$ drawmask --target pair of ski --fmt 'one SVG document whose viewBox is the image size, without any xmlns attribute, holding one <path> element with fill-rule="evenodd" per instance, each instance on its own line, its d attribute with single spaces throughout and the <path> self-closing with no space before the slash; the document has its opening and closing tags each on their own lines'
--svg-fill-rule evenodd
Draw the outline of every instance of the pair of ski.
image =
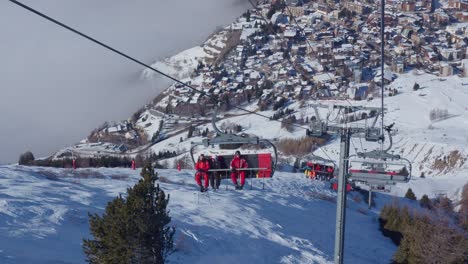
<svg viewBox="0 0 468 264">
<path fill-rule="evenodd" d="M 208 192 L 209 188 L 207 186 L 206 188 L 202 186 L 200 186 L 200 191 L 201 193 Z M 213 188 L 211 189 L 215 192 L 218 192 L 216 191 L 220 188 L 215 188 L 214 190 Z"/>
<path fill-rule="evenodd" d="M 205 193 L 208 192 L 209 188 L 206 188 L 202 186 L 200 186 L 200 191 L 201 193 Z M 236 185 L 235 188 L 235 190 L 243 190 L 243 187 L 245 186 L 240 185 Z M 218 192 L 219 188 L 218 188 L 213 189 L 212 187 L 213 192 Z"/>
</svg>

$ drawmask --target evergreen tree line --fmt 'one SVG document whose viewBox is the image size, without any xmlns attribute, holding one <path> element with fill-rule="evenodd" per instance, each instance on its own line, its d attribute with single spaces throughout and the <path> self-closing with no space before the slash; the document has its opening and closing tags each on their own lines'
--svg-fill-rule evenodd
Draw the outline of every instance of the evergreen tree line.
<svg viewBox="0 0 468 264">
<path fill-rule="evenodd" d="M 399 246 L 393 257 L 393 263 L 467 263 L 468 259 L 468 241 L 466 219 L 468 219 L 468 184 L 464 189 L 465 206 L 462 198 L 462 207 L 458 213 L 453 212 L 453 206 L 448 198 L 442 197 L 433 200 L 429 199 L 427 195 L 423 195 L 419 203 L 426 210 L 420 209 L 410 209 L 406 206 L 403 207 L 397 204 L 387 205 L 381 210 L 379 221 L 381 229 L 384 235 L 390 237 L 395 244 Z M 416 200 L 416 197 L 410 189 L 405 196 L 409 199 Z"/>
<path fill-rule="evenodd" d="M 160 139 L 161 132 L 163 127 L 163 120 L 160 120 L 159 124 L 158 129 L 153 135 L 151 141 L 151 142 L 155 143 L 156 142 Z"/>
<path fill-rule="evenodd" d="M 286 98 L 282 97 L 279 101 L 276 101 L 273 105 L 273 110 L 275 111 L 285 106 L 288 100 Z"/>
<path fill-rule="evenodd" d="M 285 116 L 293 113 L 295 111 L 292 109 L 287 108 L 283 110 L 280 110 L 274 113 L 272 117 L 271 116 L 270 120 L 278 120 Z"/>
<path fill-rule="evenodd" d="M 102 156 L 100 157 L 86 158 L 82 158 L 78 157 L 75 159 L 77 167 L 81 168 L 96 167 L 105 167 L 109 168 L 122 167 L 130 167 L 132 158 L 125 157 Z M 68 168 L 72 167 L 72 158 L 66 158 L 62 159 L 52 159 L 36 160 L 29 165 L 33 166 L 51 167 L 60 168 Z"/>
<path fill-rule="evenodd" d="M 99 157 L 76 157 L 75 160 L 77 168 L 102 167 L 112 168 L 117 167 L 131 167 L 132 158 L 128 157 L 108 156 L 101 156 Z M 35 160 L 33 153 L 29 151 L 20 155 L 18 165 L 62 168 L 71 168 L 73 163 L 73 158 L 69 156 L 62 159 L 55 159 L 49 158 L 45 159 Z M 146 163 L 152 163 L 160 159 L 174 157 L 178 154 L 174 151 L 161 151 L 157 154 L 153 153 L 150 155 L 136 155 L 135 160 L 136 166 L 139 167 Z"/>
<path fill-rule="evenodd" d="M 187 138 L 190 138 L 194 136 L 199 136 L 206 137 L 210 131 L 209 130 L 207 127 L 205 130 L 198 130 L 200 129 L 195 130 L 195 126 L 194 128 L 191 124 L 188 130 Z"/>
<path fill-rule="evenodd" d="M 89 263 L 153 263 L 161 264 L 166 262 L 168 255 L 174 251 L 173 237 L 175 232 L 175 228 L 168 226 L 171 221 L 167 207 L 170 195 L 166 195 L 156 182 L 159 176 L 154 173 L 154 168 L 150 165 L 146 165 L 141 172 L 142 179 L 135 185 L 127 190 L 126 199 L 121 195 L 109 202 L 102 216 L 95 214 L 89 214 L 89 221 L 92 238 L 83 240 L 83 250 Z"/>
<path fill-rule="evenodd" d="M 171 158 L 177 156 L 177 155 L 176 151 L 171 151 L 165 150 L 167 151 L 160 151 L 156 154 L 157 153 L 152 153 L 151 155 L 151 159 L 149 159 L 153 162 L 158 160 L 163 159 Z"/>
</svg>

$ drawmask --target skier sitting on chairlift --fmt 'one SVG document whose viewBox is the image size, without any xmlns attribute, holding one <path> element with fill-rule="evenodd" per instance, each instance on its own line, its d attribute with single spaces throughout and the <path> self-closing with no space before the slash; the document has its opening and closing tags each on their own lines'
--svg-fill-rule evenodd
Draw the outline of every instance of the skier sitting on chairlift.
<svg viewBox="0 0 468 264">
<path fill-rule="evenodd" d="M 209 180 L 208 174 L 208 170 L 210 169 L 209 161 L 204 159 L 204 154 L 201 154 L 199 157 L 197 162 L 195 166 L 196 171 L 195 179 L 197 183 L 200 188 L 200 192 L 204 192 L 208 190 Z M 204 181 L 204 186 L 202 186 L 201 178 L 203 175 Z"/>
<path fill-rule="evenodd" d="M 231 171 L 231 179 L 233 183 L 235 186 L 236 190 L 242 190 L 245 183 L 245 171 L 240 171 L 237 169 L 246 168 L 247 168 L 247 163 L 245 159 L 241 158 L 240 151 L 236 151 L 233 159 L 230 164 Z M 239 175 L 240 177 L 240 185 L 238 185 L 237 178 Z"/>
<path fill-rule="evenodd" d="M 214 171 L 216 172 L 210 172 L 209 174 L 210 180 L 210 184 L 212 188 L 212 189 L 216 190 L 219 189 L 220 184 L 221 180 L 220 172 L 218 171 Z M 209 163 L 211 169 L 218 169 L 222 168 L 222 165 L 220 161 L 220 158 L 224 158 L 221 156 L 212 155 L 210 159 L 209 160 L 210 165 Z"/>
<path fill-rule="evenodd" d="M 328 175 L 327 174 L 328 179 L 334 178 L 333 177 L 334 168 L 331 166 L 327 166 L 326 170 Z"/>
</svg>

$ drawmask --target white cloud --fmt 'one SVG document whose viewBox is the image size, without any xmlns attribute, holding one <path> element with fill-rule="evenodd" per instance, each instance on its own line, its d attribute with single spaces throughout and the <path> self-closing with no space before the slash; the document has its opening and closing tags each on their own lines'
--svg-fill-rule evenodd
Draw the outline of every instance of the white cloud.
<svg viewBox="0 0 468 264">
<path fill-rule="evenodd" d="M 0 1 L 0 111 L 0 162 L 14 162 L 20 153 L 29 149 L 37 156 L 46 155 L 57 149 L 84 138 L 92 129 L 107 120 L 125 119 L 164 88 L 167 82 L 162 80 L 154 85 L 138 79 L 143 68 L 28 12 L 6 1 Z M 247 0 L 173 0 L 169 1 L 155 0 L 88 0 L 72 1 L 50 0 L 22 0 L 27 4 L 145 62 L 149 63 L 202 43 L 217 26 L 228 24 L 250 6 Z"/>
</svg>

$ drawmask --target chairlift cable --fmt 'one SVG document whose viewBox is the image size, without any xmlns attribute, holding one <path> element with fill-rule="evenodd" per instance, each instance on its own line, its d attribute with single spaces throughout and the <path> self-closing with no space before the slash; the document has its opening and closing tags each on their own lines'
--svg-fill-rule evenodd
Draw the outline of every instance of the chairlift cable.
<svg viewBox="0 0 468 264">
<path fill-rule="evenodd" d="M 385 44 L 384 40 L 385 40 L 384 32 L 385 26 L 385 18 L 384 20 L 385 14 L 385 1 L 381 0 L 381 129 L 382 137 L 384 134 L 384 62 L 385 58 L 384 57 L 385 53 L 384 52 Z M 381 146 L 382 151 L 383 149 L 383 141 L 382 139 Z"/>
<path fill-rule="evenodd" d="M 351 136 L 350 141 L 352 144 L 355 151 L 356 153 L 357 151 L 357 149 L 355 144 L 352 138 Z"/>
</svg>

